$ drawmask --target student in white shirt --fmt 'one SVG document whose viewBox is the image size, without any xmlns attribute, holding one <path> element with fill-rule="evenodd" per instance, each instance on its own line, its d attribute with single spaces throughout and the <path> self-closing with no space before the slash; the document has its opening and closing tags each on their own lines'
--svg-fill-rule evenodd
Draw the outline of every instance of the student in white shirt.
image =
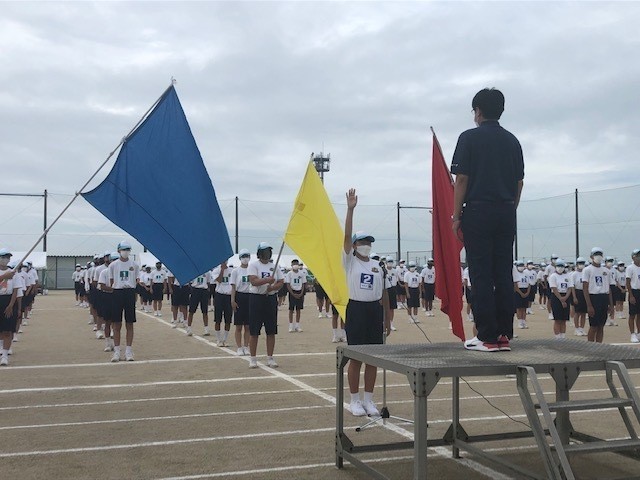
<svg viewBox="0 0 640 480">
<path fill-rule="evenodd" d="M 188 311 L 190 291 L 190 286 L 187 282 L 186 286 L 181 284 L 170 271 L 167 274 L 167 286 L 171 299 L 172 321 L 172 328 L 176 328 L 179 326 L 185 326 L 188 316 Z"/>
<path fill-rule="evenodd" d="M 361 232 L 352 233 L 353 215 L 358 199 L 355 189 L 350 189 L 346 195 L 347 205 L 343 258 L 349 291 L 349 301 L 347 305 L 345 324 L 348 345 L 384 344 L 384 336 L 391 333 L 388 313 L 389 307 L 387 294 L 384 284 L 383 272 L 378 263 L 370 259 L 371 245 L 375 240 L 371 235 Z M 347 376 L 351 396 L 350 409 L 353 416 L 380 415 L 373 399 L 373 392 L 376 379 L 377 367 L 365 364 L 364 379 L 364 400 L 361 401 L 359 391 L 360 373 L 362 362 L 351 359 L 349 360 Z"/>
<path fill-rule="evenodd" d="M 530 287 L 530 292 L 528 302 L 528 306 L 526 312 L 527 315 L 532 315 L 533 313 L 531 308 L 534 302 L 537 291 L 537 274 L 532 260 L 528 260 L 526 266 L 525 272 L 528 278 Z"/>
<path fill-rule="evenodd" d="M 434 258 L 428 258 L 427 265 L 420 274 L 422 281 L 420 285 L 424 302 L 424 307 L 426 311 L 426 315 L 432 317 L 434 316 L 433 309 L 433 301 L 435 297 L 435 289 L 436 273 L 434 265 Z"/>
<path fill-rule="evenodd" d="M 626 318 L 623 309 L 623 305 L 626 299 L 626 267 L 624 262 L 618 262 L 615 270 L 614 270 L 616 285 L 613 290 L 612 296 L 615 303 L 615 312 L 616 318 L 621 319 Z"/>
<path fill-rule="evenodd" d="M 152 296 L 154 316 L 161 317 L 162 303 L 164 294 L 167 290 L 167 276 L 165 271 L 162 267 L 162 262 L 156 262 L 155 266 L 155 270 L 153 270 L 151 275 L 152 291 Z"/>
<path fill-rule="evenodd" d="M 153 298 L 152 283 L 152 276 L 151 267 L 147 265 L 139 274 L 139 279 L 138 283 L 141 287 L 140 294 L 142 306 L 142 310 L 146 313 L 150 313 L 151 311 Z"/>
<path fill-rule="evenodd" d="M 297 259 L 291 260 L 291 269 L 285 276 L 284 283 L 287 288 L 289 295 L 289 333 L 296 332 L 303 332 L 300 323 L 301 311 L 304 307 L 304 291 L 306 287 L 306 275 L 304 275 L 300 269 L 299 262 Z M 295 311 L 295 323 L 293 318 Z"/>
<path fill-rule="evenodd" d="M 420 305 L 421 279 L 421 274 L 416 271 L 416 261 L 410 261 L 408 267 L 408 271 L 404 274 L 403 281 L 405 289 L 405 294 L 407 306 L 407 311 L 409 315 L 409 323 L 420 323 L 417 318 Z M 427 310 L 427 316 L 430 316 L 430 310 Z"/>
<path fill-rule="evenodd" d="M 264 325 L 266 338 L 267 360 L 267 366 L 277 369 L 278 365 L 273 357 L 275 345 L 275 336 L 277 332 L 277 292 L 284 284 L 284 279 L 281 270 L 271 261 L 273 249 L 267 242 L 261 242 L 257 248 L 257 260 L 251 261 L 248 266 L 248 274 L 251 285 L 250 292 L 250 309 L 249 318 L 250 340 L 250 357 L 249 368 L 257 368 L 257 352 L 258 338 Z"/>
<path fill-rule="evenodd" d="M 76 306 L 81 306 L 81 284 L 82 268 L 80 264 L 76 264 L 74 272 L 72 274 L 72 280 L 74 283 L 74 289 L 76 301 Z"/>
<path fill-rule="evenodd" d="M 210 332 L 208 324 L 208 315 L 209 289 L 212 282 L 209 270 L 193 279 L 190 283 L 190 297 L 186 333 L 188 337 L 193 335 L 192 327 L 193 317 L 199 306 L 203 317 L 204 331 L 203 336 L 209 336 Z"/>
<path fill-rule="evenodd" d="M 609 317 L 604 326 L 618 326 L 618 324 L 615 320 L 616 287 L 616 270 L 614 267 L 614 258 L 608 255 L 605 259 L 605 266 L 608 270 L 612 280 L 611 287 L 610 286 L 611 292 L 612 302 L 611 307 L 609 311 Z"/>
<path fill-rule="evenodd" d="M 603 339 L 603 334 L 609 308 L 613 306 L 610 287 L 615 281 L 608 269 L 604 266 L 603 259 L 603 250 L 597 246 L 591 249 L 591 257 L 592 263 L 584 269 L 582 275 L 583 287 L 589 320 L 590 326 L 587 337 L 588 341 L 602 343 Z"/>
<path fill-rule="evenodd" d="M 574 286 L 573 293 L 574 319 L 574 335 L 579 336 L 586 336 L 587 334 L 584 330 L 586 319 L 587 308 L 583 289 L 582 276 L 586 261 L 583 257 L 578 257 L 576 261 L 576 270 L 571 275 L 572 281 Z"/>
<path fill-rule="evenodd" d="M 528 327 L 526 321 L 526 308 L 527 308 L 530 291 L 530 286 L 527 273 L 525 271 L 525 266 L 523 261 L 516 261 L 516 267 L 513 271 L 514 293 L 514 300 L 516 312 L 516 318 L 518 321 L 518 325 L 520 329 L 527 329 Z"/>
<path fill-rule="evenodd" d="M 234 314 L 235 336 L 237 351 L 237 355 L 241 356 L 250 355 L 249 344 L 249 331 L 250 285 L 248 274 L 248 266 L 250 259 L 250 252 L 246 248 L 239 251 L 240 266 L 232 270 L 230 282 L 232 287 L 231 302 Z"/>
<path fill-rule="evenodd" d="M 403 280 L 405 274 L 408 270 L 405 265 L 406 265 L 406 261 L 404 259 L 400 259 L 397 269 L 397 302 L 403 307 L 401 308 L 406 308 L 406 292 Z"/>
<path fill-rule="evenodd" d="M 214 302 L 214 315 L 215 329 L 217 340 L 217 345 L 221 347 L 226 347 L 232 319 L 233 313 L 231 300 L 232 286 L 230 282 L 230 278 L 233 270 L 224 261 L 218 268 L 214 270 L 213 277 L 216 283 Z M 224 331 L 221 331 L 221 324 L 223 316 L 225 325 Z"/>
<path fill-rule="evenodd" d="M 138 265 L 130 258 L 131 246 L 128 242 L 123 241 L 118 244 L 119 259 L 112 262 L 109 266 L 109 275 L 111 279 L 111 286 L 113 289 L 113 304 L 114 308 L 113 313 L 112 328 L 114 336 L 114 350 L 111 362 L 118 362 L 120 359 L 120 353 L 121 333 L 123 314 L 126 325 L 126 338 L 125 361 L 134 361 L 132 346 L 134 335 L 134 323 L 136 322 L 135 297 L 136 278 L 138 277 L 139 269 Z"/>
<path fill-rule="evenodd" d="M 546 263 L 541 263 L 537 273 L 537 286 L 539 297 L 539 307 L 542 311 L 546 309 L 547 297 L 547 286 L 545 278 Z"/>
<path fill-rule="evenodd" d="M 551 295 L 550 299 L 554 321 L 553 331 L 556 339 L 564 339 L 566 332 L 566 323 L 570 317 L 570 307 L 573 295 L 573 282 L 571 272 L 566 271 L 566 265 L 563 259 L 557 258 L 555 265 L 555 272 L 549 276 L 549 285 L 551 289 Z"/>
<path fill-rule="evenodd" d="M 640 249 L 635 249 L 632 253 L 632 262 L 626 269 L 625 275 L 626 277 L 626 287 L 629 294 L 629 315 L 628 324 L 631 335 L 630 341 L 633 343 L 639 343 L 638 333 L 640 333 Z"/>
<path fill-rule="evenodd" d="M 104 333 L 103 338 L 107 338 L 104 350 L 106 352 L 113 352 L 115 347 L 114 341 L 111 337 L 111 329 L 115 314 L 115 306 L 113 294 L 113 289 L 111 286 L 111 277 L 109 268 L 105 268 L 100 272 L 98 280 L 98 290 L 101 297 L 99 302 L 100 306 L 100 315 L 104 321 Z M 114 252 L 109 255 L 109 264 L 114 261 L 118 260 L 120 256 L 118 252 Z"/>
<path fill-rule="evenodd" d="M 105 321 L 103 317 L 104 310 L 102 304 L 101 304 L 104 299 L 103 294 L 102 296 L 99 283 L 99 279 L 101 272 L 108 268 L 111 261 L 111 252 L 107 252 L 100 259 L 99 265 L 94 270 L 92 277 L 92 285 L 95 289 L 94 302 L 94 307 L 96 324 L 96 339 L 105 339 Z"/>
<path fill-rule="evenodd" d="M 12 254 L 8 249 L 2 248 L 0 251 L 0 338 L 2 343 L 1 347 L 0 366 L 9 366 L 9 351 L 11 347 L 12 338 L 16 327 L 16 307 L 15 309 L 18 288 L 13 279 L 16 274 L 7 268 Z"/>
<path fill-rule="evenodd" d="M 398 276 L 397 270 L 394 266 L 394 261 L 392 256 L 388 256 L 386 259 L 386 268 L 387 272 L 385 282 L 386 280 L 386 288 L 389 301 L 390 323 L 390 327 L 392 331 L 396 331 L 397 329 L 394 325 L 394 317 L 395 311 L 398 307 L 397 298 L 397 292 Z"/>
</svg>

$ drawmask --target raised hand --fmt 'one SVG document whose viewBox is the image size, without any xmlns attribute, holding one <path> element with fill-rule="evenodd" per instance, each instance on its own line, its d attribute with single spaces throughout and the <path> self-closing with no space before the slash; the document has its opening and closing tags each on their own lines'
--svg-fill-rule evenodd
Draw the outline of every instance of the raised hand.
<svg viewBox="0 0 640 480">
<path fill-rule="evenodd" d="M 351 188 L 346 194 L 347 206 L 349 209 L 353 209 L 356 207 L 358 198 L 356 194 L 356 193 L 355 189 Z"/>
</svg>

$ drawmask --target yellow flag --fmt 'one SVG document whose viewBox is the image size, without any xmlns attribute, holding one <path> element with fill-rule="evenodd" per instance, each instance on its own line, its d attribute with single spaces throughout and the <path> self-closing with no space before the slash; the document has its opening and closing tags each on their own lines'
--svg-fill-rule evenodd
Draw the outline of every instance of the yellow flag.
<svg viewBox="0 0 640 480">
<path fill-rule="evenodd" d="M 318 280 L 343 319 L 346 317 L 346 307 L 349 297 L 346 275 L 342 262 L 342 256 L 344 241 L 344 233 L 322 183 L 316 171 L 312 162 L 310 162 L 300 189 L 297 196 L 292 214 L 285 235 L 285 242 L 300 258 Z"/>
</svg>

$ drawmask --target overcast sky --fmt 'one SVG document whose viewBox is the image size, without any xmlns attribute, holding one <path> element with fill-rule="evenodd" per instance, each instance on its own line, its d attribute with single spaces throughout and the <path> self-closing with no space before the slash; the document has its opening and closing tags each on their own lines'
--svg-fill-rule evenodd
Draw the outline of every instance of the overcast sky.
<svg viewBox="0 0 640 480">
<path fill-rule="evenodd" d="M 253 248 L 259 237 L 276 237 L 285 226 L 310 153 L 325 150 L 333 160 L 325 183 L 332 201 L 341 202 L 348 187 L 357 188 L 362 205 L 384 205 L 359 223 L 387 242 L 377 245 L 380 251 L 395 251 L 395 204 L 430 206 L 431 125 L 435 128 L 449 164 L 459 132 L 474 126 L 470 100 L 480 88 L 496 86 L 507 96 L 502 124 L 520 138 L 525 156 L 525 186 L 523 200 L 638 184 L 640 97 L 640 3 L 580 2 L 351 2 L 98 2 L 1 2 L 0 59 L 3 77 L 0 86 L 0 159 L 5 180 L 2 192 L 40 192 L 46 189 L 57 194 L 74 194 L 175 77 L 177 91 L 223 208 L 229 227 L 233 231 L 233 197 L 244 199 L 244 247 Z M 50 237 L 51 253 L 88 253 L 109 248 L 120 233 L 81 199 Z M 37 199 L 1 200 L 1 244 L 23 251 L 42 224 L 42 204 Z M 427 212 L 402 212 L 407 238 L 401 249 L 430 249 L 431 226 Z M 554 243 L 547 238 L 529 240 L 532 255 L 548 255 L 551 248 L 574 248 L 571 228 Z M 609 208 L 640 214 L 637 190 L 634 197 L 616 196 Z M 600 242 L 623 253 L 632 247 L 608 226 L 609 235 Z M 57 195 L 50 201 L 50 217 L 60 211 L 68 197 Z M 566 210 L 563 199 L 560 207 L 550 203 L 532 210 Z M 638 239 L 638 222 L 624 228 Z M 97 176 L 100 182 L 106 175 L 113 161 Z M 269 209 L 278 219 L 265 221 Z"/>
</svg>

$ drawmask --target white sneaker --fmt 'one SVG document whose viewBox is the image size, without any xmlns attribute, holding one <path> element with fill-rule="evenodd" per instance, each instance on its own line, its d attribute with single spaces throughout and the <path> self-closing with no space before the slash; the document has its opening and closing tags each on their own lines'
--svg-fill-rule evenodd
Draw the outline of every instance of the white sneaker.
<svg viewBox="0 0 640 480">
<path fill-rule="evenodd" d="M 9 365 L 9 361 L 7 356 L 2 356 L 0 359 L 0 366 L 7 366 Z"/>
<path fill-rule="evenodd" d="M 125 355 L 125 360 L 128 361 L 134 361 L 134 357 L 132 352 L 126 352 Z"/>
<path fill-rule="evenodd" d="M 390 327 L 391 331 L 397 331 L 397 328 L 392 324 Z"/>
<path fill-rule="evenodd" d="M 332 314 L 328 312 L 325 312 L 325 317 L 328 318 L 332 318 Z"/>
<path fill-rule="evenodd" d="M 210 331 L 209 327 L 204 327 L 204 331 L 203 336 L 210 336 Z"/>
<path fill-rule="evenodd" d="M 605 325 L 608 326 L 618 326 L 618 324 L 612 320 L 610 318 L 606 323 Z"/>
<path fill-rule="evenodd" d="M 104 351 L 105 352 L 111 352 L 115 349 L 114 348 L 111 344 L 109 344 L 105 346 Z"/>
<path fill-rule="evenodd" d="M 345 342 L 345 343 L 347 342 L 347 338 L 346 334 L 343 334 L 340 339 L 340 342 Z"/>
<path fill-rule="evenodd" d="M 362 405 L 365 411 L 368 416 L 380 416 L 380 413 L 377 408 L 373 402 L 374 401 L 368 400 L 370 401 L 363 402 Z"/>
<path fill-rule="evenodd" d="M 267 366 L 273 368 L 278 368 L 279 366 L 275 359 L 272 358 L 267 360 Z"/>
<path fill-rule="evenodd" d="M 92 328 L 92 329 L 95 333 L 98 329 L 96 324 L 94 324 Z"/>
<path fill-rule="evenodd" d="M 188 326 L 186 329 L 186 334 L 187 336 L 191 336 L 193 335 L 192 330 L 192 328 Z"/>
<path fill-rule="evenodd" d="M 252 358 L 249 361 L 249 368 L 256 368 L 258 367 L 257 360 Z"/>
<path fill-rule="evenodd" d="M 9 348 L 7 353 L 9 354 L 7 355 L 13 355 L 13 353 L 12 348 Z"/>
<path fill-rule="evenodd" d="M 301 327 L 301 326 L 298 325 L 295 329 L 295 331 L 299 333 L 304 331 L 303 330 Z"/>
<path fill-rule="evenodd" d="M 23 333 L 23 329 L 21 328 L 19 328 L 17 333 L 19 334 Z"/>
<path fill-rule="evenodd" d="M 352 415 L 356 416 L 357 417 L 366 416 L 367 414 L 360 400 L 356 400 L 358 401 L 352 402 L 351 401 L 350 408 Z"/>
<path fill-rule="evenodd" d="M 244 346 L 243 348 L 242 346 L 244 353 L 245 356 L 249 356 L 250 354 L 250 350 L 248 346 Z"/>
<path fill-rule="evenodd" d="M 21 325 L 24 326 L 28 326 L 29 324 L 28 320 L 24 319 Z"/>
<path fill-rule="evenodd" d="M 495 352 L 499 351 L 498 343 L 488 343 L 481 341 L 476 337 L 469 340 L 464 343 L 464 348 L 468 350 L 480 351 L 485 352 Z"/>
<path fill-rule="evenodd" d="M 322 312 L 319 312 L 318 317 L 319 318 L 323 318 L 323 316 Z"/>
<path fill-rule="evenodd" d="M 99 339 L 103 339 L 105 338 L 104 333 L 102 330 L 97 330 L 96 333 L 96 338 Z"/>
<path fill-rule="evenodd" d="M 227 341 L 221 340 L 217 342 L 217 346 L 220 347 L 226 347 L 228 346 L 226 342 Z"/>
<path fill-rule="evenodd" d="M 294 333 L 295 331 L 294 326 L 291 324 L 290 324 L 288 329 L 288 333 Z"/>
<path fill-rule="evenodd" d="M 553 315 L 554 314 L 550 313 L 548 315 L 548 319 L 550 320 L 554 320 Z"/>
<path fill-rule="evenodd" d="M 526 310 L 526 314 L 528 315 L 532 315 L 533 313 L 532 309 L 531 308 L 527 308 Z"/>
<path fill-rule="evenodd" d="M 171 328 L 174 329 L 176 329 L 178 326 L 178 322 L 175 322 L 174 324 L 173 322 Z"/>
<path fill-rule="evenodd" d="M 581 336 L 580 328 L 579 327 L 574 329 L 574 335 L 577 336 Z"/>
<path fill-rule="evenodd" d="M 119 352 L 114 352 L 113 356 L 112 354 L 111 362 L 114 363 L 118 362 L 120 361 L 120 357 Z"/>
<path fill-rule="evenodd" d="M 332 339 L 332 343 L 338 343 L 340 340 L 338 336 L 337 335 L 333 335 Z"/>
<path fill-rule="evenodd" d="M 245 354 L 243 347 L 239 347 L 238 349 L 237 347 L 237 351 L 236 355 L 239 356 L 244 356 Z"/>
<path fill-rule="evenodd" d="M 162 317 L 162 312 L 160 311 L 158 311 L 157 314 L 158 317 Z"/>
<path fill-rule="evenodd" d="M 632 333 L 634 334 L 631 334 L 631 338 L 630 339 L 631 343 L 640 343 L 640 339 L 636 333 Z"/>
<path fill-rule="evenodd" d="M 13 336 L 13 340 L 11 340 L 15 343 L 19 342 L 19 338 L 17 334 L 14 334 Z"/>
</svg>

